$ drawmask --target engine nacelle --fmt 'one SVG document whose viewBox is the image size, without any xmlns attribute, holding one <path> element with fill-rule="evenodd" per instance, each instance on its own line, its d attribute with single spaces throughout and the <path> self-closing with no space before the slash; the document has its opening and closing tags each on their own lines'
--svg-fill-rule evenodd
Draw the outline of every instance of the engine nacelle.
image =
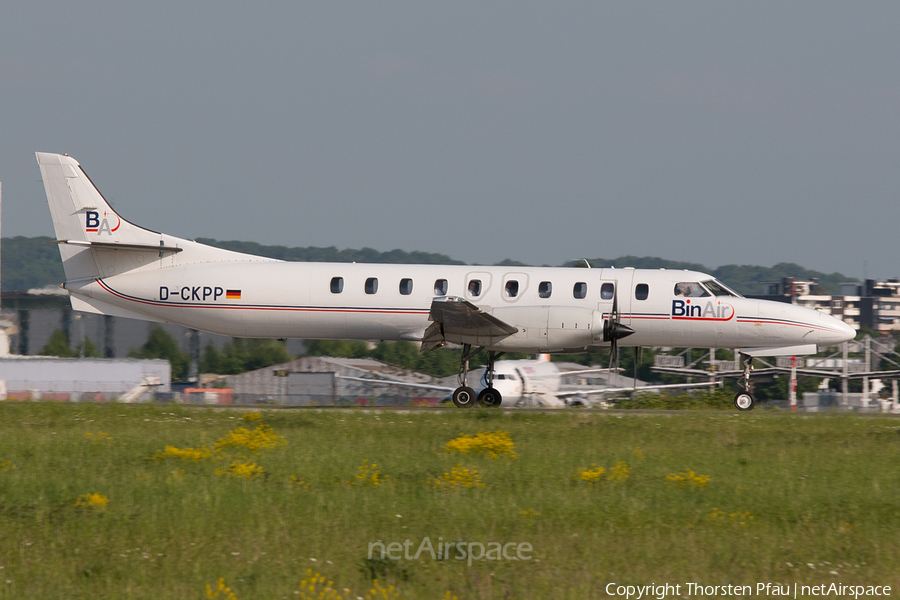
<svg viewBox="0 0 900 600">
<path fill-rule="evenodd" d="M 518 332 L 496 343 L 495 348 L 511 351 L 528 352 L 550 352 L 586 348 L 603 342 L 603 320 L 601 312 L 590 308 L 550 306 L 548 307 L 497 307 L 490 311 L 492 315 L 518 328 Z"/>
</svg>

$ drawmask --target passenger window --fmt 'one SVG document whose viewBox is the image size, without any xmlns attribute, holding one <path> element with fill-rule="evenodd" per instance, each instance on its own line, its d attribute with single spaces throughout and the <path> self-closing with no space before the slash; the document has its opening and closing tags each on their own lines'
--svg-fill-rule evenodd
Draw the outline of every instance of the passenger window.
<svg viewBox="0 0 900 600">
<path fill-rule="evenodd" d="M 331 280 L 330 287 L 331 293 L 335 294 L 339 294 L 342 292 L 343 288 L 344 281 L 342 277 L 333 277 Z"/>
<path fill-rule="evenodd" d="M 649 289 L 648 284 L 640 283 L 635 288 L 635 300 L 647 300 L 649 293 Z"/>
<path fill-rule="evenodd" d="M 519 287 L 518 281 L 512 280 L 508 280 L 505 285 L 505 289 L 507 297 L 512 298 L 516 297 L 518 293 Z"/>
<path fill-rule="evenodd" d="M 434 294 L 437 296 L 446 296 L 448 289 L 448 283 L 446 279 L 439 279 L 435 281 L 434 288 Z"/>
<path fill-rule="evenodd" d="M 540 298 L 547 298 L 551 297 L 552 290 L 552 286 L 551 282 L 544 281 L 546 282 L 540 282 L 538 290 Z"/>
<path fill-rule="evenodd" d="M 475 297 L 480 296 L 482 289 L 482 284 L 481 280 L 474 279 L 469 281 L 468 288 L 468 292 L 471 296 Z"/>
<path fill-rule="evenodd" d="M 377 278 L 367 278 L 365 284 L 365 293 L 370 295 L 376 293 L 378 288 L 378 282 Z"/>
<path fill-rule="evenodd" d="M 411 295 L 413 288 L 413 280 L 409 278 L 401 279 L 399 289 L 401 295 Z"/>
<path fill-rule="evenodd" d="M 573 292 L 574 298 L 579 299 L 584 299 L 587 294 L 587 284 L 584 282 L 579 282 L 574 285 Z"/>
<path fill-rule="evenodd" d="M 711 295 L 705 289 L 696 282 L 680 282 L 675 285 L 674 292 L 675 296 L 688 297 L 706 297 Z"/>
<path fill-rule="evenodd" d="M 601 299 L 605 300 L 609 300 L 613 299 L 614 295 L 615 288 L 613 283 L 606 282 L 601 285 Z"/>
</svg>

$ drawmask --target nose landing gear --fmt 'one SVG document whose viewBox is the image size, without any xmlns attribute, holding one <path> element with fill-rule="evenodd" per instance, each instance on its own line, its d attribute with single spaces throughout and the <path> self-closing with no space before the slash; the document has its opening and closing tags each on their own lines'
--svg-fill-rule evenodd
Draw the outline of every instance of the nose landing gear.
<svg viewBox="0 0 900 600">
<path fill-rule="evenodd" d="M 753 369 L 752 362 L 752 357 L 744 354 L 740 354 L 744 367 L 743 376 L 741 380 L 744 390 L 736 395 L 734 399 L 734 405 L 737 410 L 742 411 L 752 410 L 756 404 L 756 400 L 750 391 L 750 374 Z"/>
</svg>

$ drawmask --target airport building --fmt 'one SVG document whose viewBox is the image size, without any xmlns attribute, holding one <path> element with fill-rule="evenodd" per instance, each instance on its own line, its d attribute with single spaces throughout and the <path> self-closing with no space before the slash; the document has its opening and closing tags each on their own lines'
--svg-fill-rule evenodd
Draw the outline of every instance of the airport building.
<svg viewBox="0 0 900 600">
<path fill-rule="evenodd" d="M 290 362 L 218 379 L 218 385 L 231 390 L 233 402 L 239 404 L 252 404 L 263 403 L 294 406 L 325 405 L 347 406 L 404 405 L 422 405 L 437 404 L 453 388 L 446 381 L 367 358 L 304 357 Z M 446 389 L 433 389 L 440 386 Z"/>
<path fill-rule="evenodd" d="M 818 281 L 800 281 L 793 278 L 784 278 L 780 281 L 764 282 L 762 294 L 749 296 L 756 298 L 786 302 L 821 311 L 839 318 L 856 329 L 866 327 L 884 334 L 891 334 L 900 330 L 900 279 L 891 279 L 884 281 L 868 279 L 862 284 L 854 282 L 841 284 L 840 294 L 834 295 L 820 293 Z"/>
<path fill-rule="evenodd" d="M 44 356 L 2 356 L 0 360 L 0 400 L 42 400 L 82 402 L 108 401 L 113 400 L 126 402 L 147 401 L 154 398 L 164 398 L 170 393 L 171 367 L 168 361 L 156 359 L 82 359 Z"/>
</svg>

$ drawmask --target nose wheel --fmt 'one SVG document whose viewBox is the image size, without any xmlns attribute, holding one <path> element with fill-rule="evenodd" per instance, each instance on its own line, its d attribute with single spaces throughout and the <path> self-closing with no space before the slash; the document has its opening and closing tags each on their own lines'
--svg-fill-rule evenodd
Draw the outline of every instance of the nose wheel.
<svg viewBox="0 0 900 600">
<path fill-rule="evenodd" d="M 734 399 L 734 406 L 740 411 L 748 411 L 753 409 L 756 403 L 754 396 L 750 393 L 745 391 L 737 394 Z"/>
<path fill-rule="evenodd" d="M 741 380 L 744 390 L 736 395 L 734 399 L 734 405 L 737 410 L 742 411 L 748 411 L 754 408 L 756 401 L 750 390 L 750 376 L 753 369 L 752 362 L 752 357 L 741 353 L 741 358 L 743 362 L 744 366 L 743 376 Z"/>
</svg>

